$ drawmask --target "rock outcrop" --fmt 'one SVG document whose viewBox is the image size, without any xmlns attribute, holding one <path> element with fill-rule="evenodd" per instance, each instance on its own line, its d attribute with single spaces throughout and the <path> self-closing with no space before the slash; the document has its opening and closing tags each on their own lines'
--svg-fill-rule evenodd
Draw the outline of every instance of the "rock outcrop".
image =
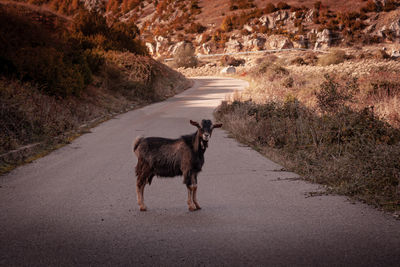
<svg viewBox="0 0 400 267">
<path fill-rule="evenodd" d="M 225 43 L 225 47 L 224 52 L 227 53 L 233 53 L 240 52 L 242 50 L 243 46 L 238 40 L 230 38 L 228 42 Z"/>
<path fill-rule="evenodd" d="M 316 41 L 314 47 L 315 50 L 322 49 L 322 50 L 326 49 L 330 47 L 332 42 L 332 34 L 330 30 L 329 29 L 325 29 L 321 32 L 318 32 L 316 37 Z"/>
<path fill-rule="evenodd" d="M 264 26 L 269 28 L 270 29 L 276 28 L 277 24 L 279 23 L 283 25 L 286 24 L 286 21 L 289 17 L 289 15 L 287 11 L 284 11 L 280 10 L 273 13 L 265 15 L 264 15 L 258 19 L 262 24 Z"/>
<path fill-rule="evenodd" d="M 155 38 L 154 36 L 155 42 L 155 56 L 159 57 L 160 56 L 167 54 L 168 50 L 168 43 L 169 43 L 167 38 L 160 36 L 156 36 Z"/>
<path fill-rule="evenodd" d="M 293 44 L 288 37 L 281 35 L 270 35 L 267 40 L 264 48 L 267 49 L 286 49 L 293 48 Z"/>
<path fill-rule="evenodd" d="M 267 39 L 263 37 L 258 35 L 252 36 L 248 35 L 243 37 L 243 46 L 244 50 L 249 51 L 254 51 L 263 50 L 266 40 Z"/>
</svg>

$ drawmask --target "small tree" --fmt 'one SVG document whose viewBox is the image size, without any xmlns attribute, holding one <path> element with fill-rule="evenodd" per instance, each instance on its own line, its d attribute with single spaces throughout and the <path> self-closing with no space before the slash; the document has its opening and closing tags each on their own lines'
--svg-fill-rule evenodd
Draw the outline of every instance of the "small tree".
<svg viewBox="0 0 400 267">
<path fill-rule="evenodd" d="M 185 68 L 197 66 L 198 62 L 196 57 L 195 56 L 195 50 L 193 44 L 189 42 L 185 42 L 177 48 L 175 53 L 174 56 L 174 60 L 177 68 L 178 67 L 185 67 Z"/>
<path fill-rule="evenodd" d="M 320 10 L 322 5 L 322 2 L 320 1 L 318 1 L 314 3 L 314 7 L 316 10 Z"/>
<path fill-rule="evenodd" d="M 277 9 L 283 10 L 288 9 L 290 9 L 290 5 L 289 5 L 285 2 L 279 2 L 277 5 Z"/>
<path fill-rule="evenodd" d="M 233 24 L 232 17 L 230 16 L 226 17 L 225 17 L 222 23 L 220 28 L 225 32 L 229 32 L 232 31 L 233 27 Z"/>
<path fill-rule="evenodd" d="M 268 3 L 265 8 L 264 11 L 267 15 L 268 14 L 276 11 L 276 6 L 275 8 L 274 4 L 270 3 Z"/>
</svg>

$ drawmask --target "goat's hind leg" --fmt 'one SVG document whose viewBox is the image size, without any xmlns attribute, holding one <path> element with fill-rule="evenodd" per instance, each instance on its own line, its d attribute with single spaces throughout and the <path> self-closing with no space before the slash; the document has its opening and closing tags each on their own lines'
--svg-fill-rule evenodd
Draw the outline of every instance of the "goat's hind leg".
<svg viewBox="0 0 400 267">
<path fill-rule="evenodd" d="M 153 176 L 149 172 L 149 167 L 147 163 L 142 159 L 139 156 L 138 162 L 136 168 L 137 181 L 136 183 L 137 201 L 140 208 L 140 211 L 146 211 L 147 209 L 144 203 L 144 188 L 147 182 L 150 181 Z"/>
<path fill-rule="evenodd" d="M 193 188 L 193 194 L 192 198 L 193 196 L 193 201 L 196 207 L 196 209 L 201 209 L 201 208 L 198 202 L 197 201 L 197 186 L 196 184 Z"/>
<path fill-rule="evenodd" d="M 136 187 L 137 197 L 137 201 L 140 208 L 140 211 L 146 211 L 147 209 L 147 208 L 144 203 L 144 188 L 146 184 L 146 180 L 141 177 L 138 177 Z"/>
</svg>

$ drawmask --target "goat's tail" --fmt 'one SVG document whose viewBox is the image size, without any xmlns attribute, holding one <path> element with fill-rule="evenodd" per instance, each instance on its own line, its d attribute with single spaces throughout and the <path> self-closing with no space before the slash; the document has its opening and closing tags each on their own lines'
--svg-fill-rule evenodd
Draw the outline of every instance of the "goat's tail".
<svg viewBox="0 0 400 267">
<path fill-rule="evenodd" d="M 136 138 L 133 144 L 133 151 L 136 155 L 136 150 L 139 145 L 143 139 L 145 137 L 141 136 L 140 136 L 136 137 Z"/>
</svg>

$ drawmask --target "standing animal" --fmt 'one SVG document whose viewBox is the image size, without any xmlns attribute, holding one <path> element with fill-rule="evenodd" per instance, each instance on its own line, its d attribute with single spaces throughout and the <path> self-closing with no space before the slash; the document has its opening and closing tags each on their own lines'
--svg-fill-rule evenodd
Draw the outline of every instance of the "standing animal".
<svg viewBox="0 0 400 267">
<path fill-rule="evenodd" d="M 144 188 L 147 183 L 150 185 L 154 176 L 167 177 L 183 176 L 183 181 L 187 188 L 188 192 L 188 199 L 187 203 L 190 211 L 194 211 L 201 208 L 197 201 L 197 175 L 201 170 L 204 163 L 204 154 L 208 146 L 208 142 L 212 134 L 213 129 L 220 128 L 223 124 L 213 124 L 211 120 L 207 120 L 203 119 L 200 125 L 198 122 L 190 120 L 190 124 L 197 127 L 197 131 L 192 134 L 182 136 L 176 139 L 170 139 L 158 137 L 149 137 L 145 138 L 141 137 L 136 138 L 133 146 L 133 150 L 138 159 L 136 167 L 137 183 L 136 182 L 137 200 L 141 211 L 146 211 L 146 207 L 144 203 Z"/>
</svg>

